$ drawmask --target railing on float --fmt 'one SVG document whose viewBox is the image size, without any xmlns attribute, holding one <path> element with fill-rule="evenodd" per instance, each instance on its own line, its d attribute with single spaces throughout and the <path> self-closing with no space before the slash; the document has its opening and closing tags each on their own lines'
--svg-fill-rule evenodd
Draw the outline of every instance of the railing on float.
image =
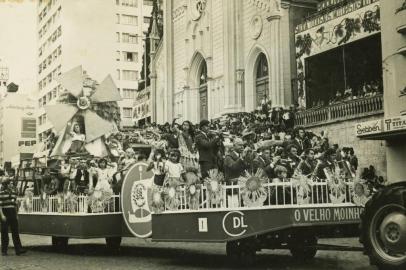
<svg viewBox="0 0 406 270">
<path fill-rule="evenodd" d="M 290 182 L 280 183 L 268 183 L 263 185 L 265 193 L 264 203 L 255 207 L 274 208 L 292 208 L 300 206 L 314 206 L 318 205 L 333 206 L 337 206 L 353 204 L 352 195 L 352 191 L 353 181 L 345 181 L 341 190 L 330 188 L 327 182 L 314 182 L 309 185 L 309 192 L 303 192 L 303 189 L 299 187 L 294 183 Z M 187 194 L 188 190 L 184 187 L 179 187 L 175 198 L 179 203 L 178 208 L 174 210 L 164 206 L 165 211 L 173 212 L 174 211 L 178 212 L 194 210 L 197 211 L 204 211 L 212 209 L 222 210 L 224 209 L 247 208 L 253 208 L 244 202 L 244 190 L 239 184 L 223 186 L 220 194 L 220 198 L 217 203 L 210 202 L 210 193 L 206 186 L 202 186 L 199 191 L 199 205 L 198 209 L 191 209 L 189 205 L 190 195 Z"/>
<path fill-rule="evenodd" d="M 347 120 L 353 118 L 363 117 L 383 113 L 383 95 L 382 94 L 378 95 L 346 101 L 319 108 L 313 108 L 306 110 L 297 112 L 295 115 L 295 124 L 297 125 L 306 127 L 323 123 L 324 124 L 331 122 L 342 120 Z"/>
<path fill-rule="evenodd" d="M 327 182 L 314 182 L 309 184 L 307 191 L 293 182 L 275 183 L 269 183 L 263 184 L 263 203 L 255 207 L 272 208 L 292 208 L 300 206 L 337 206 L 353 204 L 352 195 L 353 181 L 344 181 L 340 189 L 335 188 L 331 188 Z M 216 202 L 212 202 L 210 192 L 206 186 L 202 186 L 197 189 L 198 194 L 198 208 L 190 208 L 190 196 L 188 189 L 184 186 L 177 187 L 175 196 L 173 201 L 177 201 L 176 209 L 171 208 L 163 202 L 162 212 L 187 212 L 191 210 L 196 211 L 219 210 L 223 210 L 239 208 L 253 208 L 245 203 L 244 198 L 244 189 L 241 185 L 235 184 L 233 185 L 222 185 L 218 194 L 219 198 Z M 94 214 L 121 213 L 121 207 L 119 201 L 120 195 L 113 195 L 109 201 L 105 203 L 101 210 L 93 213 L 90 206 L 89 197 L 85 195 L 79 195 L 75 203 L 69 205 L 59 196 L 49 196 L 45 200 L 38 196 L 32 197 L 31 202 L 32 208 L 20 210 L 21 213 L 30 214 L 42 213 L 55 214 Z M 20 202 L 27 198 L 25 198 L 20 198 Z"/>
<path fill-rule="evenodd" d="M 48 196 L 44 199 L 39 196 L 32 197 L 26 205 L 30 205 L 28 206 L 22 207 L 23 201 L 28 199 L 24 197 L 19 199 L 20 209 L 19 213 L 30 214 L 38 213 L 59 214 L 80 214 L 121 213 L 121 207 L 119 201 L 120 195 L 113 195 L 108 201 L 101 203 L 104 205 L 96 212 L 92 212 L 90 203 L 89 196 L 85 195 L 78 195 L 76 199 L 72 202 L 69 202 L 60 195 L 52 195 Z"/>
</svg>

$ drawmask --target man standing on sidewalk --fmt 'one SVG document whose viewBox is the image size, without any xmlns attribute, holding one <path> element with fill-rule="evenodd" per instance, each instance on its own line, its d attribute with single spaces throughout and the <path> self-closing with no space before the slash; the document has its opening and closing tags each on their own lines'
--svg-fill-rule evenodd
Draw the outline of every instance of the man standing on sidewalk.
<svg viewBox="0 0 406 270">
<path fill-rule="evenodd" d="M 10 226 L 13 241 L 15 249 L 16 255 L 21 255 L 27 252 L 22 247 L 19 235 L 18 223 L 17 216 L 17 194 L 10 177 L 6 176 L 0 176 L 2 179 L 0 190 L 0 208 L 1 230 L 1 251 L 3 256 L 6 256 L 9 242 L 8 229 Z"/>
</svg>

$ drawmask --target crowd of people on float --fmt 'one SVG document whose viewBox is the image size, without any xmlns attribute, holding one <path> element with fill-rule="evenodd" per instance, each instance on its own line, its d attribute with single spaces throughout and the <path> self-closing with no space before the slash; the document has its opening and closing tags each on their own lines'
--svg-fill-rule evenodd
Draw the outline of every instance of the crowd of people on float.
<svg viewBox="0 0 406 270">
<path fill-rule="evenodd" d="M 317 134 L 303 128 L 295 126 L 294 121 L 295 112 L 293 108 L 271 108 L 269 104 L 263 104 L 262 108 L 251 113 L 241 113 L 229 114 L 213 121 L 203 120 L 196 125 L 187 120 L 181 122 L 177 119 L 164 124 L 147 123 L 144 127 L 133 130 L 118 132 L 107 137 L 105 141 L 109 148 L 109 158 L 96 158 L 84 155 L 67 155 L 63 160 L 59 160 L 52 166 L 48 166 L 42 173 L 41 191 L 49 195 L 60 193 L 92 194 L 95 189 L 119 194 L 125 173 L 135 163 L 141 161 L 146 162 L 154 175 L 154 185 L 159 186 L 173 186 L 185 184 L 185 172 L 192 167 L 198 174 L 201 184 L 208 177 L 211 170 L 216 170 L 224 174 L 224 184 L 236 184 L 241 176 L 256 174 L 260 168 L 264 177 L 270 182 L 289 182 L 292 177 L 299 174 L 305 175 L 314 181 L 328 181 L 328 171 L 333 172 L 338 167 L 353 177 L 358 168 L 358 159 L 353 148 L 330 143 L 327 131 Z M 138 148 L 148 144 L 148 148 Z"/>
</svg>

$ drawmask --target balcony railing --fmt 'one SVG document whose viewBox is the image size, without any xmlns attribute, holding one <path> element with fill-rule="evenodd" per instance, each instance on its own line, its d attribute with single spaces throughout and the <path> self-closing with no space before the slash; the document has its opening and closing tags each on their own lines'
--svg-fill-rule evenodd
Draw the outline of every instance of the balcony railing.
<svg viewBox="0 0 406 270">
<path fill-rule="evenodd" d="M 376 96 L 361 98 L 353 100 L 345 101 L 335 104 L 330 105 L 325 107 L 308 109 L 308 110 L 297 112 L 295 118 L 295 124 L 301 126 L 310 126 L 329 123 L 339 121 L 374 115 L 383 113 L 383 95 L 376 95 Z"/>
</svg>

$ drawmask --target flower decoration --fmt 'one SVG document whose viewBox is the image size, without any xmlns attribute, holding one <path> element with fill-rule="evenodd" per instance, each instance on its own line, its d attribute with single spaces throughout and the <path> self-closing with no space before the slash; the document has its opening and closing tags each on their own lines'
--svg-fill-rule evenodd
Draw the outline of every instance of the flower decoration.
<svg viewBox="0 0 406 270">
<path fill-rule="evenodd" d="M 24 196 L 20 206 L 21 212 L 29 213 L 32 212 L 33 208 L 33 194 L 34 196 L 32 189 L 26 189 L 24 193 Z"/>
<path fill-rule="evenodd" d="M 352 198 L 354 203 L 358 206 L 365 206 L 366 202 L 370 199 L 371 195 L 365 180 L 361 179 L 354 181 L 353 185 L 349 186 L 351 187 Z"/>
<path fill-rule="evenodd" d="M 179 204 L 180 206 L 180 201 L 178 196 L 177 187 L 173 186 L 168 186 L 165 190 L 164 203 L 165 201 L 165 207 L 167 210 L 171 210 L 173 211 L 178 210 Z"/>
<path fill-rule="evenodd" d="M 250 207 L 262 206 L 265 201 L 267 197 L 267 193 L 263 185 L 266 180 L 263 176 L 263 170 L 259 168 L 255 174 L 256 175 L 252 175 L 246 171 L 246 175 L 239 178 L 239 184 L 242 191 L 242 196 L 244 204 Z"/>
<path fill-rule="evenodd" d="M 40 201 L 42 212 L 48 212 L 48 204 L 49 206 L 48 194 L 43 191 L 42 190 L 40 197 Z"/>
<path fill-rule="evenodd" d="M 109 204 L 111 200 L 113 193 L 109 190 L 94 190 L 92 194 L 87 198 L 89 198 L 89 202 L 92 213 L 99 213 L 104 211 Z"/>
<path fill-rule="evenodd" d="M 151 207 L 154 213 L 160 213 L 165 210 L 164 204 L 165 206 L 164 197 L 164 193 L 161 187 L 154 187 L 152 191 L 152 195 L 151 196 L 152 198 Z"/>
<path fill-rule="evenodd" d="M 71 213 L 75 213 L 73 212 L 77 211 L 78 200 L 78 196 L 75 194 L 71 192 L 68 192 L 64 197 L 64 203 L 66 208 L 66 212 L 67 211 Z"/>
<path fill-rule="evenodd" d="M 77 105 L 79 109 L 84 110 L 88 109 L 90 106 L 90 100 L 86 97 L 79 97 L 77 101 Z"/>
<path fill-rule="evenodd" d="M 334 170 L 331 174 L 331 177 L 327 178 L 327 184 L 330 192 L 329 196 L 332 203 L 341 203 L 345 200 L 346 194 L 345 174 L 337 165 Z"/>
<path fill-rule="evenodd" d="M 312 184 L 312 180 L 307 176 L 301 173 L 302 172 L 296 172 L 292 177 L 292 181 L 293 185 L 296 189 L 297 193 L 297 203 L 301 205 L 309 203 L 311 198 L 310 193 L 311 193 L 311 189 L 310 185 Z"/>
<path fill-rule="evenodd" d="M 204 183 L 207 189 L 208 193 L 208 198 L 209 204 L 213 205 L 213 204 L 217 205 L 221 203 L 222 201 L 222 191 L 223 191 L 221 183 L 224 179 L 224 177 L 222 173 L 215 169 L 211 170 L 209 170 L 208 175 L 208 176 L 204 181 Z"/>
<path fill-rule="evenodd" d="M 63 211 L 64 206 L 64 202 L 63 193 L 56 193 L 58 194 L 54 197 L 56 197 L 57 205 L 57 211 L 60 213 L 64 212 Z"/>
<path fill-rule="evenodd" d="M 199 209 L 200 188 L 200 186 L 198 183 L 199 179 L 198 174 L 198 170 L 194 168 L 190 167 L 186 169 L 185 176 L 186 184 L 185 188 L 186 194 L 186 200 L 188 204 L 190 209 L 196 210 Z"/>
</svg>

